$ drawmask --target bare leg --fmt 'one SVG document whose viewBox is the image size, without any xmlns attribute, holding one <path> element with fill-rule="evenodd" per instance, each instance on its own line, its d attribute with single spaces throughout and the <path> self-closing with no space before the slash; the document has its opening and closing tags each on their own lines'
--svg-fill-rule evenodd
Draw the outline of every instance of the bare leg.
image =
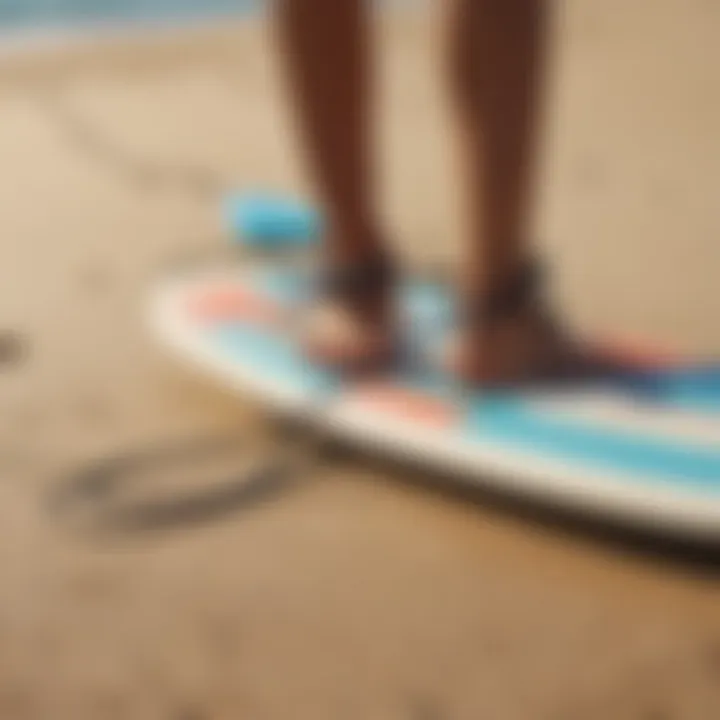
<svg viewBox="0 0 720 720">
<path fill-rule="evenodd" d="M 342 258 L 354 260 L 378 249 L 371 186 L 369 115 L 370 76 L 369 19 L 364 0 L 281 0 L 279 4 L 279 27 L 299 130 L 330 226 L 331 251 Z"/>
<path fill-rule="evenodd" d="M 468 240 L 464 298 L 466 305 L 474 306 L 509 282 L 528 258 L 533 174 L 548 9 L 546 0 L 454 0 L 450 20 L 450 84 L 457 112 L 465 194 L 463 211 L 468 219 Z M 463 340 L 460 358 L 461 371 L 472 379 L 480 381 L 510 380 L 530 374 L 546 352 L 536 323 L 525 313 L 492 320 L 486 325 L 474 323 Z"/>
<path fill-rule="evenodd" d="M 384 258 L 385 249 L 380 239 L 374 207 L 369 123 L 370 117 L 370 17 L 364 0 L 279 0 L 278 24 L 299 132 L 320 194 L 328 224 L 327 241 L 328 263 L 344 269 Z M 322 354 L 344 357 L 376 352 L 378 333 L 385 320 L 388 293 L 379 288 L 361 299 L 348 296 L 342 304 L 342 317 L 338 323 L 338 307 L 330 307 L 334 321 L 318 323 L 323 328 L 334 328 L 319 334 L 331 342 L 321 342 Z"/>
</svg>

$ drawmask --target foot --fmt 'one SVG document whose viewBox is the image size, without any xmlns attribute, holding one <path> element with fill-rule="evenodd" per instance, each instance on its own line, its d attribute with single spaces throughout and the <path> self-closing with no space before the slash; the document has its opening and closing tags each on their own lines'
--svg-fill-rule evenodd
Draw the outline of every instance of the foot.
<svg viewBox="0 0 720 720">
<path fill-rule="evenodd" d="M 503 288 L 476 301 L 472 297 L 466 304 L 470 307 L 469 320 L 451 352 L 451 368 L 468 384 L 494 387 L 552 381 L 560 382 L 589 377 L 609 370 L 608 366 L 588 349 L 573 341 L 559 328 L 538 296 L 536 271 L 527 265 Z"/>
<path fill-rule="evenodd" d="M 319 302 L 311 314 L 305 336 L 306 353 L 316 362 L 347 372 L 376 371 L 389 364 L 394 354 L 395 342 L 395 325 L 392 315 L 392 296 L 394 273 L 389 263 L 378 256 L 343 266 L 329 268 L 324 275 Z"/>
<path fill-rule="evenodd" d="M 538 318 L 524 317 L 495 322 L 492 328 L 481 330 L 467 330 L 462 336 L 454 353 L 453 363 L 455 372 L 466 382 L 473 385 L 493 387 L 548 381 L 570 380 L 589 376 L 599 365 L 599 360 L 594 358 L 575 343 L 562 335 L 545 321 Z"/>
</svg>

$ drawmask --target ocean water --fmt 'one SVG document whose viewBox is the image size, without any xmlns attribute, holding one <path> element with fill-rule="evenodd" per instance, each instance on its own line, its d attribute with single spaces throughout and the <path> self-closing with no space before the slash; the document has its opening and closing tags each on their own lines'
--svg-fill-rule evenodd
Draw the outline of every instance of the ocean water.
<svg viewBox="0 0 720 720">
<path fill-rule="evenodd" d="M 0 0 L 0 31 L 17 30 L 64 28 L 87 24 L 148 21 L 153 22 L 190 20 L 196 18 L 216 17 L 243 13 L 259 5 L 259 0 Z"/>
</svg>

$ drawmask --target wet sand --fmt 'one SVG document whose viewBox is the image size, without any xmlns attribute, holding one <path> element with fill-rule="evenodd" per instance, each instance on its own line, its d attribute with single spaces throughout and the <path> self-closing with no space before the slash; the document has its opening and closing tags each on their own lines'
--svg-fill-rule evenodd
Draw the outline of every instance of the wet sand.
<svg viewBox="0 0 720 720">
<path fill-rule="evenodd" d="M 224 241 L 216 207 L 219 188 L 263 186 L 308 194 L 284 114 L 281 89 L 264 21 L 253 19 L 230 25 L 0 59 L 0 330 L 20 333 L 24 356 L 14 357 L 13 338 L 6 339 L 0 358 L 0 712 L 2 720 L 200 719 L 547 720 L 711 720 L 720 714 L 720 589 L 712 567 L 671 564 L 482 502 L 445 496 L 413 483 L 411 473 L 359 458 L 325 462 L 308 482 L 255 509 L 195 527 L 102 540 L 72 533 L 46 511 L 44 500 L 66 470 L 93 457 L 189 433 L 253 429 L 259 412 L 186 374 L 154 345 L 143 325 L 143 304 L 154 277 L 179 255 L 210 250 Z M 574 0 L 560 6 L 538 235 L 552 255 L 554 287 L 574 323 L 704 354 L 720 352 L 720 295 L 715 286 L 720 257 L 718 204 L 720 99 L 716 84 L 720 14 L 716 3 L 682 0 Z M 409 259 L 457 258 L 459 246 L 445 112 L 435 64 L 437 46 L 432 15 L 398 9 L 384 20 L 383 151 L 387 221 Z"/>
</svg>

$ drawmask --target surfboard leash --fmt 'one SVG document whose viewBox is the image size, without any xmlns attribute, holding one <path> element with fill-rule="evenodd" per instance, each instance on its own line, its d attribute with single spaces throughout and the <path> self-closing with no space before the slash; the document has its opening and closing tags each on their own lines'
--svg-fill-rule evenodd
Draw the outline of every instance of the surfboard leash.
<svg viewBox="0 0 720 720">
<path fill-rule="evenodd" d="M 117 535 L 192 525 L 219 519 L 224 516 L 252 508 L 277 498 L 317 470 L 320 460 L 330 457 L 329 435 L 323 431 L 321 419 L 338 394 L 332 384 L 310 384 L 313 389 L 301 410 L 288 416 L 270 416 L 270 436 L 263 453 L 252 462 L 248 463 L 248 442 L 237 433 L 201 436 L 185 436 L 132 450 L 119 452 L 87 463 L 66 473 L 52 485 L 45 502 L 46 509 L 62 526 L 84 534 Z M 198 465 L 226 454 L 230 460 L 230 470 L 224 472 L 222 480 L 202 482 L 203 490 L 135 500 L 126 498 L 128 491 L 138 490 L 138 478 L 187 470 L 188 466 Z M 291 306 L 294 311 L 285 316 L 285 332 L 291 336 L 303 333 L 313 303 L 309 300 Z M 255 261 L 267 259 L 261 254 L 255 254 Z"/>
</svg>

